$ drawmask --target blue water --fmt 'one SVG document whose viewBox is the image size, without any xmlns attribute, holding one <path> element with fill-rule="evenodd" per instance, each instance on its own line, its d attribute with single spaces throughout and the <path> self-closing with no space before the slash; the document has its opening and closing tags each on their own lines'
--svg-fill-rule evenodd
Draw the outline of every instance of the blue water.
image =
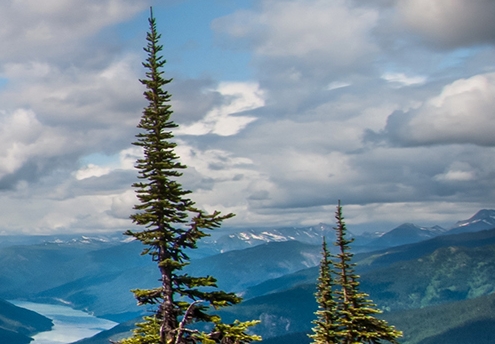
<svg viewBox="0 0 495 344">
<path fill-rule="evenodd" d="M 54 325 L 51 331 L 42 332 L 34 336 L 34 340 L 30 344 L 65 344 L 74 342 L 84 338 L 91 337 L 100 332 L 112 328 L 118 324 L 108 320 L 95 317 L 82 311 L 75 310 L 67 306 L 46 304 L 37 303 L 22 301 L 9 301 L 17 306 L 31 310 L 52 319 Z"/>
</svg>

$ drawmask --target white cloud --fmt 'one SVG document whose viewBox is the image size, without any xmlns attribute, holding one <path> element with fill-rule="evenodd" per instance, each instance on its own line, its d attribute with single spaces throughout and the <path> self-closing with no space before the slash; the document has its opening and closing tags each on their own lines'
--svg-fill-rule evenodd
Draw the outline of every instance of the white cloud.
<svg viewBox="0 0 495 344">
<path fill-rule="evenodd" d="M 182 125 L 176 132 L 177 135 L 199 135 L 214 134 L 222 136 L 228 136 L 235 135 L 243 129 L 250 123 L 256 120 L 254 116 L 241 115 L 240 113 L 258 108 L 264 106 L 264 99 L 263 92 L 259 89 L 259 85 L 255 83 L 225 82 L 219 85 L 216 91 L 220 93 L 225 100 L 224 104 L 214 108 L 207 113 L 203 119 L 195 123 Z"/>
<path fill-rule="evenodd" d="M 7 107 L 13 104 L 23 103 L 32 108 L 46 121 L 55 122 L 59 125 L 77 122 L 85 127 L 90 126 L 114 124 L 115 126 L 130 125 L 135 123 L 140 113 L 140 106 L 143 101 L 141 96 L 142 88 L 138 80 L 139 61 L 136 55 L 124 55 L 118 59 L 109 61 L 98 69 L 88 70 L 81 66 L 73 66 L 66 68 L 45 62 L 8 63 L 3 65 L 3 77 L 12 80 L 0 96 L 3 106 Z"/>
<path fill-rule="evenodd" d="M 76 148 L 67 144 L 69 141 L 67 136 L 61 131 L 56 128 L 51 128 L 42 124 L 35 113 L 31 110 L 19 109 L 12 112 L 4 112 L 1 114 L 0 143 L 0 178 L 15 172 L 31 159 L 45 159 L 57 156 Z M 42 160 L 37 162 L 42 164 Z M 39 165 L 40 170 L 42 166 Z"/>
<path fill-rule="evenodd" d="M 383 135 L 392 142 L 402 145 L 464 144 L 469 143 L 484 146 L 495 146 L 495 138 L 493 134 L 495 128 L 495 73 L 478 74 L 466 79 L 460 79 L 444 87 L 439 95 L 430 98 L 417 108 L 406 112 L 398 111 L 389 116 Z"/>
<path fill-rule="evenodd" d="M 461 162 L 455 162 L 443 173 L 435 175 L 433 179 L 443 182 L 463 182 L 475 180 L 477 178 L 477 174 L 474 168 L 467 163 Z"/>
<path fill-rule="evenodd" d="M 400 84 L 402 86 L 407 86 L 424 84 L 426 82 L 427 78 L 424 76 L 409 76 L 403 73 L 385 73 L 380 77 L 383 79 L 389 82 Z"/>
<path fill-rule="evenodd" d="M 130 215 L 134 212 L 133 207 L 134 205 L 138 204 L 138 200 L 134 191 L 135 190 L 129 190 L 123 193 L 112 197 L 111 200 L 111 205 L 110 210 L 107 212 L 115 218 L 128 220 Z"/>
<path fill-rule="evenodd" d="M 472 143 L 482 145 L 495 145 L 495 138 L 492 134 L 495 130 L 495 73 L 490 74 L 477 75 L 467 79 L 458 80 L 444 88 L 439 96 L 433 98 L 421 107 L 409 123 L 411 140 L 418 142 L 429 142 Z"/>
<path fill-rule="evenodd" d="M 261 8 L 256 11 L 240 11 L 234 14 L 215 21 L 213 26 L 217 31 L 226 33 L 236 39 L 245 38 L 252 40 L 256 54 L 274 59 L 284 59 L 293 57 L 313 61 L 317 59 L 321 63 L 324 59 L 328 65 L 349 65 L 354 63 L 365 55 L 375 52 L 375 48 L 369 37 L 369 30 L 374 27 L 377 20 L 377 12 L 370 8 L 353 8 L 351 1 L 343 0 L 334 1 L 316 0 L 305 1 L 299 0 L 275 1 L 262 2 Z"/>
<path fill-rule="evenodd" d="M 331 82 L 327 87 L 328 90 L 333 90 L 342 88 L 347 87 L 353 84 L 349 82 L 337 81 L 333 81 L 335 82 Z"/>
<path fill-rule="evenodd" d="M 105 175 L 107 175 L 112 170 L 108 167 L 103 167 L 92 164 L 88 164 L 88 165 L 82 168 L 75 172 L 75 177 L 78 181 L 79 180 L 85 179 L 93 177 L 99 177 Z"/>
<path fill-rule="evenodd" d="M 137 159 L 143 157 L 142 149 L 139 147 L 130 147 L 132 148 L 127 148 L 123 150 L 119 153 L 120 167 L 120 168 L 130 170 L 134 169 L 134 165 L 135 165 Z"/>
<path fill-rule="evenodd" d="M 493 68 L 493 2 L 397 0 L 358 2 L 351 0 L 261 0 L 236 12 L 237 5 L 214 1 L 215 10 L 203 13 L 217 34 L 212 46 L 205 30 L 184 30 L 187 21 L 167 21 L 163 16 L 171 1 L 157 6 L 155 12 L 164 40 L 165 72 L 174 80 L 170 85 L 175 121 L 180 124 L 175 139 L 180 160 L 188 166 L 180 181 L 200 208 L 238 213 L 227 225 L 290 225 L 332 222 L 336 199 L 343 199 L 350 224 L 410 221 L 460 219 L 480 208 L 494 207 L 495 192 L 493 148 L 495 83 Z M 145 0 L 88 0 L 88 8 L 67 0 L 48 0 L 43 8 L 35 0 L 0 3 L 0 37 L 5 48 L 0 54 L 0 118 L 0 227 L 19 231 L 84 230 L 106 230 L 127 228 L 135 197 L 131 184 L 136 180 L 135 161 L 141 155 L 140 148 L 131 146 L 145 101 L 142 96 L 141 42 L 136 48 L 135 31 L 146 29 L 146 23 L 129 20 L 136 12 L 145 17 Z M 219 47 L 235 50 L 228 53 L 229 65 L 252 70 L 249 79 L 235 82 L 215 79 L 225 53 Z M 199 79 L 181 80 L 192 63 Z M 195 55 L 176 48 L 186 46 L 206 52 Z M 173 9 L 189 13 L 191 4 Z M 214 20 L 214 13 L 233 13 Z M 362 140 L 365 129 L 372 139 Z M 466 48 L 481 43 L 484 47 Z"/>
<path fill-rule="evenodd" d="M 475 175 L 470 171 L 461 171 L 455 170 L 453 171 L 447 171 L 446 173 L 435 176 L 435 179 L 441 181 L 469 181 L 475 179 Z"/>
</svg>

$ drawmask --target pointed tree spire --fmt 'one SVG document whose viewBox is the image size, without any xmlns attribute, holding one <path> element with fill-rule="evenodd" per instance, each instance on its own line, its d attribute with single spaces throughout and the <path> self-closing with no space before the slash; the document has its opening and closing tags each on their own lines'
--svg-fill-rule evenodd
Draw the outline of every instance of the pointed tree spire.
<svg viewBox="0 0 495 344">
<path fill-rule="evenodd" d="M 309 335 L 309 336 L 314 344 L 330 344 L 339 343 L 339 319 L 337 311 L 337 303 L 334 296 L 334 289 L 335 287 L 333 279 L 333 267 L 332 256 L 327 247 L 326 240 L 324 237 L 322 247 L 322 257 L 319 268 L 319 274 L 317 286 L 317 292 L 315 293 L 315 297 L 318 304 L 318 309 L 315 313 L 317 319 L 313 321 L 314 327 L 312 329 L 314 333 Z"/>
<path fill-rule="evenodd" d="M 368 295 L 359 290 L 359 276 L 354 272 L 355 265 L 352 261 L 353 255 L 350 250 L 350 245 L 354 239 L 347 239 L 347 230 L 342 213 L 342 208 L 339 200 L 335 216 L 337 224 L 335 228 L 336 238 L 335 245 L 338 249 L 338 253 L 335 257 L 329 253 L 324 240 L 323 245 L 322 260 L 320 264 L 320 272 L 315 296 L 319 307 L 316 313 L 317 318 L 314 322 L 313 334 L 309 335 L 315 344 L 349 344 L 366 343 L 370 344 L 389 343 L 397 344 L 397 338 L 402 337 L 402 332 L 398 331 L 392 326 L 388 325 L 386 321 L 374 317 L 381 312 L 370 299 Z M 335 258 L 333 263 L 331 258 Z"/>
<path fill-rule="evenodd" d="M 359 291 L 359 277 L 355 272 L 355 265 L 352 261 L 353 255 L 350 250 L 350 245 L 354 239 L 347 239 L 347 230 L 342 213 L 342 207 L 339 200 L 335 216 L 337 224 L 335 228 L 336 232 L 336 245 L 339 251 L 335 265 L 338 274 L 338 278 L 336 283 L 340 285 L 340 289 L 337 293 L 338 297 L 338 312 L 340 320 L 342 340 L 340 343 L 344 344 L 365 343 L 375 344 L 388 342 L 397 344 L 397 338 L 402 337 L 402 332 L 398 331 L 392 326 L 388 325 L 386 321 L 374 317 L 381 312 L 372 301 L 368 299 L 370 297 L 365 293 Z"/>
<path fill-rule="evenodd" d="M 207 231 L 218 228 L 224 220 L 231 218 L 234 214 L 222 215 L 216 211 L 209 215 L 195 207 L 194 202 L 187 196 L 192 192 L 184 189 L 178 180 L 186 166 L 181 163 L 175 151 L 176 144 L 172 140 L 174 136 L 172 130 L 178 126 L 171 118 L 172 112 L 170 102 L 171 96 L 164 88 L 173 80 L 164 78 L 163 68 L 166 62 L 160 54 L 163 48 L 159 43 L 161 36 L 157 31 L 156 24 L 152 9 L 150 9 L 149 30 L 146 37 L 147 45 L 144 49 L 148 56 L 143 64 L 146 70 L 145 78 L 139 81 L 145 86 L 144 96 L 148 102 L 138 125 L 140 131 L 136 136 L 135 145 L 142 148 L 143 157 L 137 160 L 136 165 L 139 181 L 133 184 L 139 203 L 134 206 L 135 213 L 130 217 L 139 229 L 135 231 L 130 230 L 124 233 L 140 241 L 145 247 L 142 254 L 148 254 L 157 265 L 159 285 L 152 289 L 138 289 L 133 291 L 139 304 L 154 308 L 153 313 L 138 324 L 133 337 L 123 340 L 122 344 L 176 344 L 205 342 L 218 343 L 222 340 L 231 340 L 238 343 L 247 343 L 253 340 L 260 340 L 257 336 L 245 334 L 245 330 L 256 322 L 236 323 L 229 325 L 223 324 L 219 316 L 210 314 L 210 310 L 239 303 L 241 299 L 233 293 L 228 293 L 216 289 L 216 279 L 210 276 L 199 277 L 186 275 L 182 270 L 189 263 L 188 250 L 197 248 L 197 241 L 208 235 Z M 213 335 L 188 328 L 191 322 L 206 322 L 211 324 Z"/>
</svg>

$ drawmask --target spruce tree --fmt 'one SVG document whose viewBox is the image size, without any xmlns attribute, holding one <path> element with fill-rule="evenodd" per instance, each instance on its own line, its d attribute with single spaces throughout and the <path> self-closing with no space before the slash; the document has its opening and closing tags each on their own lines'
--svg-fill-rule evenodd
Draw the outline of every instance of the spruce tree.
<svg viewBox="0 0 495 344">
<path fill-rule="evenodd" d="M 179 157 L 173 149 L 177 146 L 172 140 L 174 136 L 172 130 L 178 126 L 171 118 L 172 112 L 170 103 L 171 95 L 163 88 L 173 80 L 164 78 L 163 68 L 166 62 L 160 54 L 162 47 L 159 43 L 160 35 L 157 31 L 155 19 L 151 10 L 149 21 L 149 30 L 146 37 L 147 45 L 144 49 L 148 56 L 143 65 L 146 70 L 146 78 L 140 81 L 146 88 L 144 95 L 149 104 L 144 110 L 138 126 L 140 130 L 133 144 L 142 148 L 143 158 L 138 159 L 136 163 L 139 181 L 133 184 L 139 203 L 134 206 L 136 212 L 130 217 L 138 227 L 137 231 L 129 230 L 124 234 L 134 237 L 145 245 L 143 255 L 149 255 L 157 263 L 160 284 L 156 288 L 132 290 L 139 304 L 153 307 L 153 313 L 144 317 L 143 322 L 138 324 L 132 337 L 121 341 L 122 344 L 237 343 L 248 343 L 261 338 L 246 333 L 247 328 L 257 322 L 236 322 L 232 324 L 223 324 L 219 316 L 210 314 L 210 310 L 239 303 L 241 299 L 233 293 L 227 293 L 216 288 L 216 281 L 212 276 L 200 277 L 190 276 L 182 271 L 190 260 L 186 251 L 197 248 L 197 241 L 208 235 L 208 231 L 219 227 L 223 221 L 235 215 L 232 214 L 221 215 L 217 210 L 212 214 L 207 214 L 196 207 L 194 202 L 188 197 L 189 191 L 184 189 L 178 180 L 186 166 L 180 163 Z M 211 332 L 202 332 L 189 326 L 196 322 L 210 323 Z"/>
<path fill-rule="evenodd" d="M 334 296 L 334 292 L 333 267 L 332 256 L 327 247 L 326 241 L 324 238 L 322 246 L 322 259 L 319 268 L 319 274 L 317 286 L 317 292 L 315 293 L 315 297 L 318 304 L 318 309 L 315 313 L 317 319 L 313 321 L 314 326 L 312 330 L 314 333 L 308 336 L 313 339 L 312 343 L 317 344 L 330 344 L 339 343 L 339 320 L 337 310 L 337 303 Z"/>
<path fill-rule="evenodd" d="M 392 326 L 388 325 L 386 321 L 374 317 L 381 312 L 372 301 L 368 299 L 368 295 L 359 291 L 359 277 L 355 272 L 355 266 L 352 262 L 353 255 L 350 251 L 350 245 L 354 239 L 346 239 L 347 231 L 342 212 L 342 208 L 339 200 L 335 217 L 337 222 L 336 231 L 336 240 L 335 244 L 339 250 L 335 264 L 338 276 L 336 284 L 340 285 L 340 290 L 336 291 L 338 304 L 337 310 L 342 338 L 340 343 L 345 344 L 366 343 L 375 344 L 387 342 L 394 343 L 398 343 L 396 339 L 402 336 L 402 332 L 398 331 Z"/>
</svg>

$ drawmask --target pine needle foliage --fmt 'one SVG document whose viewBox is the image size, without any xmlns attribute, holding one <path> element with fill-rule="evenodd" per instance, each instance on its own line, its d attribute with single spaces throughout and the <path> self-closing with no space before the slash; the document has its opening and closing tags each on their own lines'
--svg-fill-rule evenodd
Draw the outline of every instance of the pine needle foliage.
<svg viewBox="0 0 495 344">
<path fill-rule="evenodd" d="M 354 344 L 365 343 L 372 344 L 389 343 L 398 344 L 397 338 L 402 337 L 402 332 L 397 330 L 385 321 L 377 318 L 376 315 L 382 313 L 370 299 L 369 295 L 360 291 L 359 275 L 355 274 L 355 265 L 352 261 L 353 255 L 350 250 L 350 245 L 354 239 L 347 239 L 347 229 L 345 224 L 341 205 L 339 200 L 335 216 L 337 224 L 334 228 L 336 232 L 336 244 L 338 252 L 333 263 L 329 261 L 329 254 L 324 240 L 323 258 L 320 264 L 320 273 L 317 288 L 316 299 L 319 305 L 319 309 L 316 313 L 317 318 L 313 330 L 314 334 L 310 336 L 315 344 L 330 344 L 334 343 L 347 344 Z"/>
<path fill-rule="evenodd" d="M 134 206 L 136 212 L 130 217 L 140 230 L 128 230 L 125 234 L 139 240 L 145 247 L 142 254 L 150 256 L 157 263 L 160 285 L 152 289 L 138 289 L 133 291 L 138 303 L 152 308 L 152 315 L 144 317 L 142 323 L 137 324 L 133 336 L 120 342 L 124 344 L 247 343 L 261 338 L 246 333 L 247 329 L 257 322 L 236 322 L 232 324 L 223 324 L 218 316 L 210 314 L 210 310 L 239 303 L 241 299 L 233 293 L 227 293 L 217 289 L 216 279 L 210 276 L 198 277 L 190 276 L 182 271 L 185 266 L 189 264 L 188 250 L 197 248 L 198 240 L 209 235 L 208 231 L 219 227 L 224 220 L 231 218 L 234 214 L 221 215 L 217 210 L 212 214 L 207 214 L 196 207 L 194 203 L 188 196 L 191 192 L 184 189 L 178 180 L 186 166 L 180 163 L 179 157 L 175 152 L 176 143 L 172 141 L 174 136 L 172 130 L 178 126 L 171 118 L 172 112 L 170 103 L 171 95 L 163 88 L 173 80 L 164 78 L 163 68 L 166 62 L 160 54 L 163 48 L 159 43 L 161 37 L 156 28 L 156 22 L 151 9 L 145 51 L 148 57 L 143 64 L 146 70 L 146 78 L 140 81 L 146 88 L 144 95 L 149 104 L 144 110 L 138 126 L 140 130 L 133 144 L 142 148 L 143 157 L 137 160 L 136 165 L 139 181 L 133 184 L 139 203 Z M 192 323 L 205 322 L 210 324 L 211 332 L 205 333 L 189 327 Z"/>
<path fill-rule="evenodd" d="M 333 278 L 332 276 L 333 268 L 332 256 L 327 246 L 326 240 L 324 238 L 322 246 L 322 259 L 320 263 L 319 274 L 317 286 L 317 291 L 315 295 L 318 305 L 318 310 L 315 312 L 317 319 L 313 321 L 314 326 L 313 331 L 314 333 L 308 336 L 313 339 L 313 343 L 318 344 L 329 344 L 338 343 L 339 335 L 339 324 L 337 310 L 337 304 L 334 293 L 335 289 Z"/>
</svg>

